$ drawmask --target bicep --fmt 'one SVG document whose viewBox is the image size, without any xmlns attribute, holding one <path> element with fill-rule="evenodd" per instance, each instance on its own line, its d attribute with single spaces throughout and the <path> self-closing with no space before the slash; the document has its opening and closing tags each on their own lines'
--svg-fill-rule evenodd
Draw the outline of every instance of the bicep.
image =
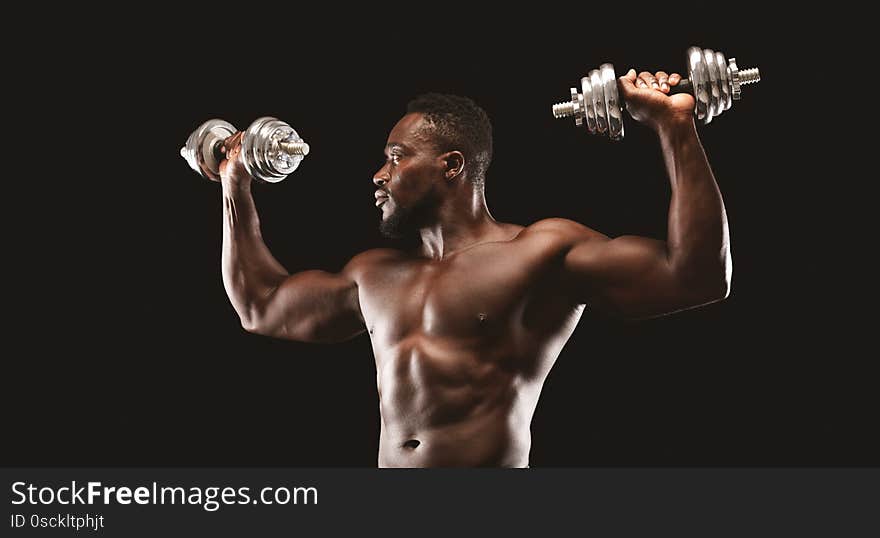
<svg viewBox="0 0 880 538">
<path fill-rule="evenodd" d="M 349 339 L 364 331 L 364 323 L 359 306 L 357 282 L 345 273 L 332 273 L 316 270 L 310 270 L 297 273 L 288 277 L 276 288 L 267 295 L 258 314 L 254 332 L 274 337 L 307 342 L 334 342 Z"/>
<path fill-rule="evenodd" d="M 689 301 L 687 287 L 680 281 L 669 259 L 665 242 L 636 236 L 627 236 L 611 239 L 604 237 L 590 237 L 574 244 L 565 255 L 565 270 L 573 292 L 579 299 L 595 308 L 620 317 L 631 318 L 650 317 L 687 308 Z"/>
</svg>

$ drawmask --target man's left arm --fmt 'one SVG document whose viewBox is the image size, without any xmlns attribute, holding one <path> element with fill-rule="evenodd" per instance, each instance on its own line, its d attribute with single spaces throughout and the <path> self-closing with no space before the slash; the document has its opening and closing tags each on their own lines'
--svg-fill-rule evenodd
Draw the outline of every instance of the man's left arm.
<svg viewBox="0 0 880 538">
<path fill-rule="evenodd" d="M 623 317 L 632 318 L 652 317 L 714 302 L 726 298 L 729 292 L 732 270 L 727 219 L 722 197 L 697 134 L 693 116 L 694 98 L 688 94 L 666 95 L 669 86 L 677 84 L 680 77 L 659 72 L 654 75 L 644 72 L 637 76 L 633 70 L 619 80 L 629 113 L 638 121 L 651 127 L 659 137 L 672 192 L 668 215 L 668 233 L 666 241 L 630 236 L 609 239 L 599 234 L 570 231 L 575 238 L 564 256 L 566 279 L 584 302 L 592 303 Z"/>
</svg>

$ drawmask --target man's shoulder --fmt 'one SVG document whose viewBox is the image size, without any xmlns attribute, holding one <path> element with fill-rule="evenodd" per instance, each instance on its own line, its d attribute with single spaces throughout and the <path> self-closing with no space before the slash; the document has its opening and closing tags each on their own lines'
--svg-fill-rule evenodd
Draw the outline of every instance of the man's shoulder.
<svg viewBox="0 0 880 538">
<path fill-rule="evenodd" d="M 572 244 L 586 240 L 597 238 L 604 238 L 605 236 L 599 232 L 580 223 L 569 219 L 557 217 L 552 217 L 539 220 L 525 227 L 522 231 L 519 236 L 523 238 L 539 238 L 544 241 L 555 241 Z"/>
<path fill-rule="evenodd" d="M 409 258 L 409 255 L 403 251 L 391 248 L 372 248 L 357 254 L 350 259 L 345 268 L 345 272 L 352 274 L 358 274 L 367 269 L 375 267 L 381 264 L 402 261 Z"/>
</svg>

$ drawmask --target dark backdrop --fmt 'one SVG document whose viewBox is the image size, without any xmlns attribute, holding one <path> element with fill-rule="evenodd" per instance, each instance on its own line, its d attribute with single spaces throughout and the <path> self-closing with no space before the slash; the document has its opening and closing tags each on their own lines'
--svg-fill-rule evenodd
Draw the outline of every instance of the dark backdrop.
<svg viewBox="0 0 880 538">
<path fill-rule="evenodd" d="M 728 207 L 734 264 L 733 292 L 727 301 L 670 317 L 637 323 L 614 322 L 586 313 L 547 380 L 533 423 L 532 466 L 651 465 L 845 465 L 878 463 L 873 357 L 849 337 L 867 323 L 849 309 L 856 254 L 845 246 L 847 208 L 833 201 L 841 177 L 849 177 L 849 139 L 816 107 L 822 97 L 804 88 L 804 49 L 812 41 L 799 33 L 780 38 L 781 21 L 743 12 L 736 21 L 700 23 L 693 5 L 663 14 L 626 12 L 604 30 L 568 18 L 511 10 L 474 22 L 468 12 L 432 13 L 407 20 L 394 5 L 333 18 L 279 17 L 246 24 L 235 12 L 203 25 L 138 12 L 99 29 L 71 23 L 31 37 L 51 41 L 52 55 L 17 54 L 21 95 L 9 105 L 10 128 L 20 158 L 7 158 L 9 181 L 8 216 L 10 341 L 24 341 L 5 355 L 4 463 L 36 465 L 226 465 L 375 466 L 378 441 L 378 408 L 373 357 L 367 336 L 329 346 L 280 341 L 244 333 L 224 292 L 220 275 L 221 189 L 190 171 L 177 152 L 190 132 L 205 119 L 221 117 L 244 129 L 254 118 L 270 114 L 290 122 L 313 148 L 296 174 L 279 184 L 254 187 L 268 247 L 290 271 L 312 268 L 338 270 L 355 252 L 387 243 L 377 233 L 378 214 L 372 202 L 372 173 L 380 166 L 385 138 L 411 98 L 428 90 L 470 95 L 487 110 L 494 124 L 495 158 L 486 180 L 489 207 L 497 220 L 526 224 L 552 215 L 574 219 L 610 235 L 635 234 L 664 238 L 669 189 L 655 135 L 627 118 L 625 142 L 615 144 L 551 117 L 550 109 L 587 70 L 612 60 L 621 74 L 629 67 L 684 69 L 684 49 L 693 44 L 721 50 L 744 66 L 759 65 L 764 81 L 745 89 L 743 101 L 699 132 Z"/>
</svg>

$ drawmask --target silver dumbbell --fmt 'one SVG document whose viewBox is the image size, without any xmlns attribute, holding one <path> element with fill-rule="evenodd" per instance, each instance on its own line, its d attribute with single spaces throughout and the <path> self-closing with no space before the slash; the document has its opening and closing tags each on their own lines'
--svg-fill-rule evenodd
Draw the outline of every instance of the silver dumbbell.
<svg viewBox="0 0 880 538">
<path fill-rule="evenodd" d="M 297 169 L 300 163 L 309 152 L 309 146 L 289 124 L 272 117 L 262 117 L 253 122 L 242 136 L 241 147 L 242 161 L 249 174 L 255 178 L 270 183 L 280 182 Z M 185 146 L 181 148 L 180 154 L 194 171 L 206 178 L 215 179 L 219 176 L 219 166 L 225 156 L 221 149 L 225 140 L 238 131 L 233 125 L 219 118 L 206 121 L 188 136 Z"/>
<path fill-rule="evenodd" d="M 735 58 L 726 59 L 723 53 L 691 46 L 687 51 L 688 78 L 682 79 L 678 85 L 670 88 L 670 94 L 688 92 L 695 96 L 695 116 L 706 124 L 732 106 L 732 101 L 741 99 L 741 86 L 761 81 L 758 68 L 739 70 Z M 616 74 L 612 64 L 605 63 L 581 79 L 581 93 L 575 88 L 570 89 L 571 100 L 553 105 L 552 111 L 555 118 L 574 117 L 577 126 L 585 125 L 591 134 L 607 134 L 613 140 L 620 140 L 624 137 L 623 114 L 624 104 L 619 97 Z"/>
</svg>

